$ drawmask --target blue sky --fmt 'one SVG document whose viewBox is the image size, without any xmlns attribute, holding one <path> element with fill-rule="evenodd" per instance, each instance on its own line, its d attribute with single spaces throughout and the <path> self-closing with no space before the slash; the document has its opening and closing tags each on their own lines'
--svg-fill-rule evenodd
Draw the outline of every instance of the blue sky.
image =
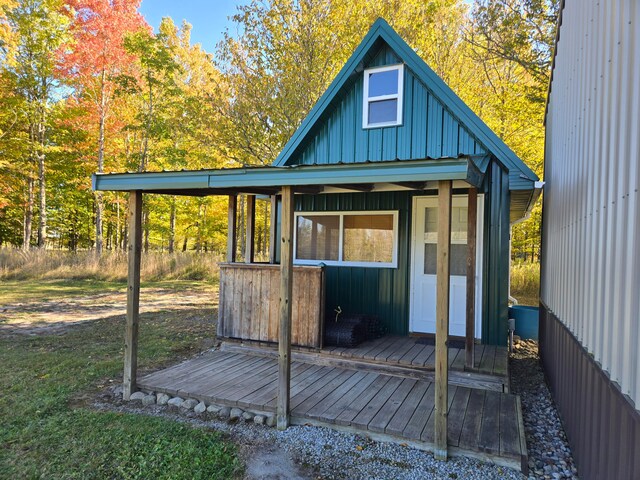
<svg viewBox="0 0 640 480">
<path fill-rule="evenodd" d="M 247 3 L 240 0 L 143 0 L 140 11 L 147 21 L 156 31 L 163 17 L 168 16 L 172 18 L 177 25 L 181 24 L 183 19 L 193 26 L 191 39 L 193 43 L 201 43 L 206 51 L 213 52 L 217 42 L 222 39 L 222 34 L 227 26 L 233 26 L 228 17 L 236 13 L 236 5 Z"/>
</svg>

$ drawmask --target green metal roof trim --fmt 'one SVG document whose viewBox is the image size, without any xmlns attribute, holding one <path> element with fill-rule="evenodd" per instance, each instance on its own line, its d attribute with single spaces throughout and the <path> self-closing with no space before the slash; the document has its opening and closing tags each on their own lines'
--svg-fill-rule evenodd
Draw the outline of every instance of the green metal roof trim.
<svg viewBox="0 0 640 480">
<path fill-rule="evenodd" d="M 512 188 L 534 189 L 533 182 L 538 180 L 537 176 L 446 84 L 407 44 L 389 25 L 384 19 L 378 18 L 360 44 L 277 157 L 272 165 L 283 166 L 294 155 L 331 105 L 334 99 L 354 74 L 361 72 L 360 66 L 379 39 L 386 42 L 424 84 L 451 112 L 462 123 L 476 136 L 507 169 L 520 171 L 523 182 L 512 182 Z"/>
<path fill-rule="evenodd" d="M 459 158 L 433 159 L 372 163 L 296 166 L 275 167 L 275 166 L 193 171 L 180 171 L 104 174 L 94 174 L 92 178 L 93 189 L 103 191 L 131 191 L 136 190 L 160 193 L 202 192 L 204 194 L 227 193 L 232 190 L 241 192 L 245 189 L 265 187 L 343 185 L 444 180 L 464 180 L 479 187 L 483 179 L 486 166 L 483 157 L 464 156 Z"/>
</svg>

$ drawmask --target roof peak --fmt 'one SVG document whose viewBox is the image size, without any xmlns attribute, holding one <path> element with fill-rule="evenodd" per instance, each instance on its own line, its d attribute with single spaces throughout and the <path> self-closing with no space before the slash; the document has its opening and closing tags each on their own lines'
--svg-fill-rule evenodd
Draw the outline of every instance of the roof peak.
<svg viewBox="0 0 640 480">
<path fill-rule="evenodd" d="M 332 82 L 319 99 L 272 164 L 278 166 L 285 165 L 294 155 L 331 105 L 333 100 L 345 86 L 354 73 L 361 73 L 363 61 L 380 40 L 384 41 L 399 58 L 425 86 L 434 97 L 443 104 L 452 115 L 463 125 L 509 170 L 515 169 L 532 182 L 539 179 L 534 173 L 451 89 L 399 35 L 384 18 L 378 17 L 363 39 Z"/>
</svg>

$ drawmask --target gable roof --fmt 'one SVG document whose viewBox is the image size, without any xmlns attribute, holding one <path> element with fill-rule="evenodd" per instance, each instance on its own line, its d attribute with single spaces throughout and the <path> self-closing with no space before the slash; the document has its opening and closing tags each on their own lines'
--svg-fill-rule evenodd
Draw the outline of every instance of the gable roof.
<svg viewBox="0 0 640 480">
<path fill-rule="evenodd" d="M 335 98 L 347 84 L 353 75 L 362 71 L 362 64 L 375 46 L 381 40 L 386 43 L 429 90 L 480 142 L 484 144 L 497 160 L 510 171 L 510 188 L 529 190 L 534 188 L 534 182 L 539 179 L 526 165 L 445 83 L 406 43 L 389 25 L 384 19 L 378 18 L 365 37 L 291 138 L 284 147 L 274 162 L 273 166 L 284 166 L 312 133 L 313 129 L 323 118 L 331 106 Z"/>
</svg>

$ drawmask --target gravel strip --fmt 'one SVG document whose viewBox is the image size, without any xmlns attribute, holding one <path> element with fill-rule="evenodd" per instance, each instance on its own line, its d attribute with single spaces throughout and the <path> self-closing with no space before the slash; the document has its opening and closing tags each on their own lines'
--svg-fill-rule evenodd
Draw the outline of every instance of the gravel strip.
<svg viewBox="0 0 640 480">
<path fill-rule="evenodd" d="M 238 445 L 246 467 L 246 479 L 294 480 L 301 479 L 347 480 L 426 479 L 505 479 L 524 480 L 524 476 L 515 470 L 463 457 L 455 457 L 446 462 L 436 461 L 432 454 L 401 445 L 374 441 L 363 436 L 339 432 L 326 428 L 306 426 L 293 426 L 282 432 L 241 418 L 234 422 L 223 421 L 214 413 L 197 413 L 193 410 L 180 409 L 157 405 L 142 406 L 139 402 L 122 402 L 119 387 L 102 391 L 94 403 L 94 407 L 103 410 L 138 413 L 165 417 L 224 432 Z M 519 341 L 510 359 L 510 367 L 512 392 L 521 395 L 529 455 L 530 479 L 578 479 L 569 446 L 539 363 L 537 342 Z"/>
<path fill-rule="evenodd" d="M 142 407 L 140 402 L 124 402 L 108 391 L 100 395 L 93 405 L 96 409 L 160 416 L 224 432 L 239 446 L 241 454 L 246 465 L 247 479 L 289 480 L 294 479 L 359 480 L 467 479 L 471 480 L 492 479 L 504 479 L 523 480 L 523 476 L 515 470 L 463 457 L 455 457 L 446 462 L 436 461 L 432 454 L 401 445 L 374 441 L 359 435 L 338 432 L 327 428 L 307 426 L 293 426 L 283 431 L 242 421 L 228 423 L 208 415 L 199 415 L 195 412 L 155 405 Z M 274 464 L 279 462 L 283 468 L 273 470 Z M 264 465 L 265 458 L 269 458 L 272 465 Z"/>
<path fill-rule="evenodd" d="M 537 342 L 530 340 L 522 340 L 515 343 L 513 352 L 510 357 L 510 369 L 512 393 L 520 395 L 522 400 L 523 416 L 529 457 L 530 479 L 578 479 L 577 471 L 563 427 L 554 402 L 545 379 L 539 358 Z"/>
</svg>

